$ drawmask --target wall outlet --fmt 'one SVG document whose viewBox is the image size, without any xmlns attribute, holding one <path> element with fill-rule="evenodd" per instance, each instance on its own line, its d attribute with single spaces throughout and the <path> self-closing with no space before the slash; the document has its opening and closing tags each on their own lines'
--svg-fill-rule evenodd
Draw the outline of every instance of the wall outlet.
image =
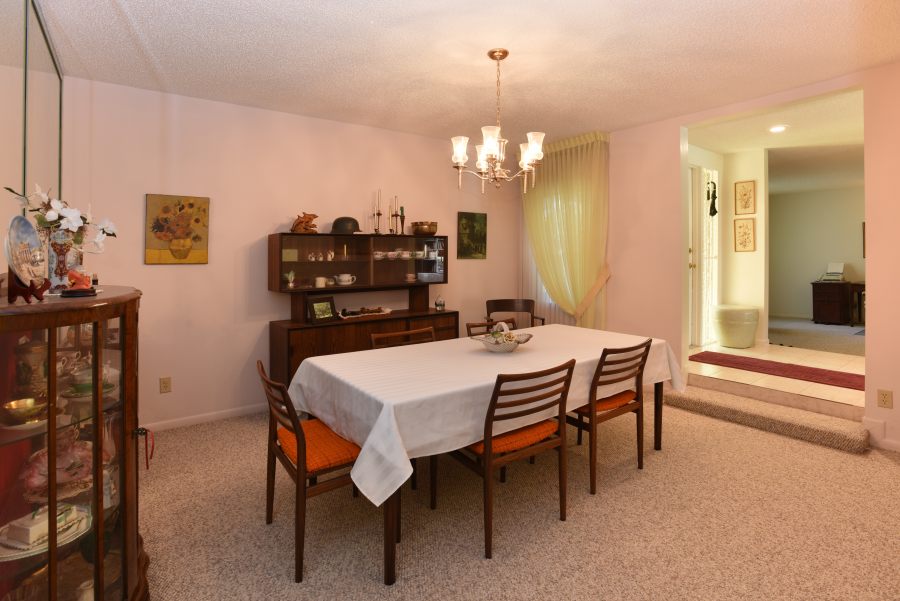
<svg viewBox="0 0 900 601">
<path fill-rule="evenodd" d="M 878 389 L 877 392 L 877 406 L 881 408 L 892 409 L 893 407 L 893 396 L 891 390 L 882 390 Z"/>
<path fill-rule="evenodd" d="M 159 380 L 159 390 L 160 394 L 172 392 L 172 377 L 161 377 Z"/>
</svg>

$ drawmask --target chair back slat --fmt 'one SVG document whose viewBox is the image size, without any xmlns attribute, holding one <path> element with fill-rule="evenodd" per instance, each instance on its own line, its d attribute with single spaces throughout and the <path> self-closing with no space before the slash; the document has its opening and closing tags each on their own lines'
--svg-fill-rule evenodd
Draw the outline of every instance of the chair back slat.
<svg viewBox="0 0 900 601">
<path fill-rule="evenodd" d="M 490 445 L 495 422 L 524 417 L 545 412 L 554 407 L 558 408 L 557 417 L 560 421 L 561 433 L 565 426 L 565 415 L 566 401 L 576 360 L 572 359 L 561 365 L 541 371 L 517 374 L 501 374 L 497 376 L 493 393 L 486 415 L 484 435 L 485 444 Z"/>
<path fill-rule="evenodd" d="M 294 433 L 297 439 L 298 466 L 305 466 L 305 455 L 306 443 L 303 431 L 300 425 L 298 416 L 285 384 L 270 379 L 267 375 L 262 362 L 257 360 L 257 368 L 268 404 L 270 420 L 270 437 L 276 437 L 277 424 Z M 269 441 L 277 443 L 277 439 Z"/>
<path fill-rule="evenodd" d="M 482 322 L 470 322 L 466 324 L 467 335 L 472 336 L 485 334 L 491 331 L 494 326 L 501 322 L 506 322 L 510 330 L 515 330 L 517 326 L 515 318 L 506 318 L 508 319 L 496 320 L 490 320 Z"/>
<path fill-rule="evenodd" d="M 374 333 L 370 335 L 371 341 L 371 348 L 375 349 L 432 342 L 436 340 L 433 326 L 424 328 L 384 333 Z"/>
<path fill-rule="evenodd" d="M 591 393 L 591 398 L 596 399 L 598 389 L 608 385 L 630 380 L 634 382 L 634 389 L 639 399 L 642 398 L 642 382 L 643 372 L 652 342 L 651 337 L 640 344 L 628 347 L 604 349 L 592 380 Z"/>
</svg>

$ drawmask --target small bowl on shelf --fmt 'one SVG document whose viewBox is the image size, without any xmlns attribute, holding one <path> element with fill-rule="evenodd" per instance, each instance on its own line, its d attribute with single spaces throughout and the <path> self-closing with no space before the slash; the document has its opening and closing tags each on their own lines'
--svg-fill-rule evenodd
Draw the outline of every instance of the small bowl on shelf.
<svg viewBox="0 0 900 601">
<path fill-rule="evenodd" d="M 48 404 L 47 399 L 26 398 L 22 398 L 8 402 L 3 405 L 3 410 L 14 420 L 19 423 L 27 423 L 33 421 L 37 421 L 45 418 Z"/>
<path fill-rule="evenodd" d="M 374 260 L 381 260 L 385 258 L 385 252 L 381 251 L 375 251 L 374 250 L 373 255 Z"/>
<path fill-rule="evenodd" d="M 425 257 L 425 253 L 424 249 L 419 251 L 415 251 L 412 253 L 414 258 L 418 259 L 422 259 Z"/>
<path fill-rule="evenodd" d="M 410 259 L 412 255 L 413 254 L 409 251 L 404 251 L 400 252 L 400 258 L 403 259 Z"/>
<path fill-rule="evenodd" d="M 412 231 L 413 235 L 432 235 L 436 234 L 437 228 L 437 222 L 429 221 L 419 221 L 411 223 Z"/>
<path fill-rule="evenodd" d="M 390 251 L 386 253 L 386 257 L 391 260 L 398 258 L 399 254 L 399 252 L 395 251 Z"/>
</svg>

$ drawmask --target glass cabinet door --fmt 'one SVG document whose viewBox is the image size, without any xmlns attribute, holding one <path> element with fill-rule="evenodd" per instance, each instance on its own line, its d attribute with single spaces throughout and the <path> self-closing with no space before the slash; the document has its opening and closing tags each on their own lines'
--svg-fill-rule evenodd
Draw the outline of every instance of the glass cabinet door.
<svg viewBox="0 0 900 601">
<path fill-rule="evenodd" d="M 0 525 L 0 601 L 19 599 L 123 599 L 123 528 L 120 501 L 122 486 L 121 452 L 124 432 L 123 413 L 122 353 L 118 343 L 122 322 L 119 318 L 95 324 L 79 324 L 49 329 L 9 333 L 0 336 L 2 356 L 14 358 L 10 364 L 0 364 Z M 50 577 L 49 570 L 55 568 L 55 578 Z"/>
</svg>

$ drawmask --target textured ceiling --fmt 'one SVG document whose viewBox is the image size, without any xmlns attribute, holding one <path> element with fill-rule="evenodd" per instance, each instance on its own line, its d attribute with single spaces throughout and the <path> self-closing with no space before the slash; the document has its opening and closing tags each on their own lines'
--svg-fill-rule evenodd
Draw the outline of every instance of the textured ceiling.
<svg viewBox="0 0 900 601">
<path fill-rule="evenodd" d="M 495 2 L 404 0 L 192 0 L 40 0 L 66 75 L 439 137 L 478 134 L 478 126 L 493 123 L 494 71 L 485 51 L 496 46 L 508 47 L 511 55 L 503 64 L 504 135 L 516 144 L 528 129 L 547 131 L 548 141 L 591 130 L 610 131 L 772 93 L 900 59 L 900 0 L 654 0 L 588 0 Z"/>
</svg>

